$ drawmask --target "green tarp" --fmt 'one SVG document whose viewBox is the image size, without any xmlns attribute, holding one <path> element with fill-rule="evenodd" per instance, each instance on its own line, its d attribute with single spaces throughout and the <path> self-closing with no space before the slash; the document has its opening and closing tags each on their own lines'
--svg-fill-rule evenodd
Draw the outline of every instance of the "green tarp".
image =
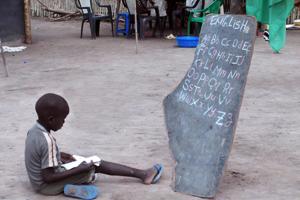
<svg viewBox="0 0 300 200">
<path fill-rule="evenodd" d="M 294 0 L 246 0 L 246 6 L 247 14 L 256 17 L 258 21 L 264 24 L 269 24 L 269 39 L 270 45 L 274 52 L 278 52 L 284 47 L 286 38 L 286 20 L 294 6 Z"/>
</svg>

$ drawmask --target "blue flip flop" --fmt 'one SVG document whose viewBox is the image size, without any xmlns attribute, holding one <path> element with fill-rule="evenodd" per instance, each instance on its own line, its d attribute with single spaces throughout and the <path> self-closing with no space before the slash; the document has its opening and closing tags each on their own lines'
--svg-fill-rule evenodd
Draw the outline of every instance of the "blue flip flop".
<svg viewBox="0 0 300 200">
<path fill-rule="evenodd" d="M 153 166 L 157 171 L 157 172 L 152 181 L 151 184 L 153 184 L 157 183 L 160 179 L 163 172 L 163 170 L 164 168 L 162 164 L 156 164 Z"/>
<path fill-rule="evenodd" d="M 98 195 L 98 188 L 92 185 L 76 185 L 68 184 L 64 186 L 64 195 L 70 197 L 78 198 L 80 199 L 89 200 L 96 199 Z"/>
</svg>

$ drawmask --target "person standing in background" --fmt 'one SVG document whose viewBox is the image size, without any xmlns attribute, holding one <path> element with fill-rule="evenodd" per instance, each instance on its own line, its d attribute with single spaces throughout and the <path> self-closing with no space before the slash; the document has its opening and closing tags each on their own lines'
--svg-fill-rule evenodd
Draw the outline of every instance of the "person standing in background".
<svg viewBox="0 0 300 200">
<path fill-rule="evenodd" d="M 294 0 L 263 0 L 265 1 L 259 0 L 246 0 L 246 9 L 247 15 L 251 15 L 256 17 L 257 21 L 263 24 L 268 24 L 269 28 L 268 37 L 270 46 L 275 53 L 279 53 L 282 48 L 284 47 L 286 39 L 286 20 L 292 10 L 294 6 Z"/>
</svg>

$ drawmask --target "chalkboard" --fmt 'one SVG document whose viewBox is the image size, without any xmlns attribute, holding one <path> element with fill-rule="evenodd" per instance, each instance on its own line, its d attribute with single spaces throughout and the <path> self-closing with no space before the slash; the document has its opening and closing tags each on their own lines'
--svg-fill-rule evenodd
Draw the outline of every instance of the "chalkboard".
<svg viewBox="0 0 300 200">
<path fill-rule="evenodd" d="M 230 152 L 233 141 L 236 126 L 252 55 L 255 38 L 256 28 L 256 20 L 252 17 L 236 15 L 211 15 L 207 17 L 200 34 L 200 41 L 196 49 L 193 63 L 187 72 L 184 78 L 175 90 L 164 99 L 165 120 L 169 138 L 169 145 L 173 156 L 176 162 L 175 171 L 174 189 L 176 191 L 200 197 L 205 197 L 210 198 L 215 196 L 224 168 Z"/>
<path fill-rule="evenodd" d="M 0 0 L 0 38 L 4 41 L 8 41 L 18 39 L 23 39 L 24 35 L 24 0 Z"/>
</svg>

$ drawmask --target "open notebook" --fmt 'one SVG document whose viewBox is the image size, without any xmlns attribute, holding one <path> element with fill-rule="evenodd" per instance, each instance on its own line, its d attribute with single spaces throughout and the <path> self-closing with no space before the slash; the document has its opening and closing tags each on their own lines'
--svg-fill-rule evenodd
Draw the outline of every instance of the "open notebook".
<svg viewBox="0 0 300 200">
<path fill-rule="evenodd" d="M 92 162 L 97 166 L 99 166 L 101 161 L 101 159 L 97 156 L 96 155 L 88 157 L 85 157 L 77 155 L 73 155 L 73 156 L 75 160 L 75 161 L 61 165 L 63 167 L 67 170 L 73 169 L 74 168 L 78 166 L 83 162 L 89 163 Z"/>
</svg>

